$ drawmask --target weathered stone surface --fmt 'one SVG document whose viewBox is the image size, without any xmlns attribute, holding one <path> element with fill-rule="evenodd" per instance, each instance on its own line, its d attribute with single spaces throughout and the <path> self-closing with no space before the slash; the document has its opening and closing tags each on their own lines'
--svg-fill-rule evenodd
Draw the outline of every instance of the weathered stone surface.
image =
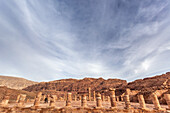
<svg viewBox="0 0 170 113">
<path fill-rule="evenodd" d="M 49 90 L 66 91 L 70 92 L 73 91 L 79 92 L 82 91 L 88 91 L 86 90 L 90 87 L 92 91 L 108 89 L 108 88 L 113 87 L 117 88 L 120 87 L 127 85 L 127 82 L 125 80 L 115 79 L 110 79 L 106 80 L 102 78 L 97 79 L 93 78 L 86 78 L 78 80 L 74 79 L 65 79 L 59 80 L 48 82 L 44 82 L 30 86 L 29 85 L 26 89 L 25 87 L 24 90 L 29 91 L 38 91 Z"/>
<path fill-rule="evenodd" d="M 102 108 L 103 107 L 102 104 L 101 94 L 99 93 L 97 93 L 96 98 L 96 108 Z"/>
</svg>

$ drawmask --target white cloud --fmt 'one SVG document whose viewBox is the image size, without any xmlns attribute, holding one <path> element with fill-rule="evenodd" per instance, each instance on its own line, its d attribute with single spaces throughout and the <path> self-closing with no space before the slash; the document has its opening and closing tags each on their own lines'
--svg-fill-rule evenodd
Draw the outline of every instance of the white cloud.
<svg viewBox="0 0 170 113">
<path fill-rule="evenodd" d="M 165 0 L 164 2 L 158 0 L 151 4 L 147 1 L 137 1 L 132 3 L 128 1 L 103 1 L 87 3 L 80 6 L 72 1 L 47 1 L 24 0 L 20 2 L 14 1 L 9 2 L 2 0 L 0 3 L 0 59 L 0 74 L 9 75 L 22 76 L 36 81 L 57 79 L 70 77 L 75 78 L 91 77 L 120 78 L 126 79 L 131 81 L 138 77 L 142 78 L 150 74 L 164 72 L 168 70 L 170 66 L 168 62 L 170 38 L 169 31 L 170 28 L 169 1 Z"/>
</svg>

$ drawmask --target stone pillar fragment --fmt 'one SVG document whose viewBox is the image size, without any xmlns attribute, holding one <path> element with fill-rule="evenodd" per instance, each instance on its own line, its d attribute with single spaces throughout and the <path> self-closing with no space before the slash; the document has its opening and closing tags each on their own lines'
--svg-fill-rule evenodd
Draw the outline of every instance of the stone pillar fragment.
<svg viewBox="0 0 170 113">
<path fill-rule="evenodd" d="M 102 106 L 101 94 L 99 93 L 97 93 L 96 98 L 96 105 L 97 107 L 95 108 L 101 108 Z"/>
<path fill-rule="evenodd" d="M 67 94 L 66 107 L 71 107 L 71 106 L 72 96 L 71 98 L 72 93 L 67 93 Z"/>
<path fill-rule="evenodd" d="M 42 101 L 45 101 L 46 95 L 44 94 L 42 98 Z"/>
<path fill-rule="evenodd" d="M 96 101 L 96 94 L 94 90 L 93 93 L 93 101 Z"/>
<path fill-rule="evenodd" d="M 117 102 L 119 102 L 119 96 L 116 97 Z"/>
<path fill-rule="evenodd" d="M 107 96 L 107 101 L 110 102 L 110 98 L 111 97 Z"/>
<path fill-rule="evenodd" d="M 50 102 L 49 106 L 51 107 L 55 107 L 55 98 L 53 96 L 50 98 Z"/>
<path fill-rule="evenodd" d="M 27 98 L 26 103 L 30 102 L 30 99 L 28 99 Z"/>
<path fill-rule="evenodd" d="M 57 95 L 52 95 L 52 96 L 54 103 L 55 103 L 57 99 Z"/>
<path fill-rule="evenodd" d="M 109 89 L 110 95 L 111 108 L 116 108 L 117 104 L 116 103 L 115 91 L 116 90 L 111 88 Z"/>
<path fill-rule="evenodd" d="M 103 102 L 104 100 L 105 102 L 105 97 L 103 92 L 101 96 Z"/>
<path fill-rule="evenodd" d="M 81 98 L 81 107 L 87 107 L 87 103 L 86 94 L 83 94 Z"/>
<path fill-rule="evenodd" d="M 77 94 L 75 94 L 74 97 L 74 101 L 77 101 Z"/>
<path fill-rule="evenodd" d="M 160 105 L 159 101 L 156 94 L 154 93 L 151 94 L 152 101 L 154 105 L 155 108 L 153 109 L 160 110 L 162 109 Z"/>
<path fill-rule="evenodd" d="M 139 94 L 138 97 L 138 99 L 140 106 L 141 109 L 146 109 L 146 106 L 144 98 L 142 94 Z"/>
<path fill-rule="evenodd" d="M 123 99 L 125 103 L 125 109 L 130 109 L 131 108 L 129 96 L 130 92 L 130 89 L 126 89 L 126 91 Z"/>
<path fill-rule="evenodd" d="M 91 88 L 89 86 L 88 91 L 88 100 L 91 101 Z"/>
<path fill-rule="evenodd" d="M 41 101 L 42 96 L 42 92 L 39 92 L 36 96 L 36 98 L 40 99 L 38 100 Z"/>
<path fill-rule="evenodd" d="M 81 95 L 79 95 L 79 101 L 81 101 Z"/>
<path fill-rule="evenodd" d="M 168 110 L 170 110 L 170 94 L 164 94 L 164 97 L 166 101 L 168 106 Z"/>
<path fill-rule="evenodd" d="M 35 98 L 34 105 L 32 106 L 38 107 L 40 103 L 39 98 Z"/>
<path fill-rule="evenodd" d="M 17 97 L 16 102 L 17 103 L 18 103 L 20 98 L 20 93 Z"/>
<path fill-rule="evenodd" d="M 3 106 L 7 106 L 9 101 L 9 99 L 10 97 L 6 95 L 7 96 L 4 96 L 3 100 L 2 100 L 0 105 Z"/>
<path fill-rule="evenodd" d="M 122 94 L 120 97 L 122 102 L 123 101 L 124 101 Z"/>
<path fill-rule="evenodd" d="M 24 103 L 26 98 L 26 95 L 25 94 L 21 94 L 20 97 L 18 104 L 18 107 L 24 107 Z"/>
</svg>

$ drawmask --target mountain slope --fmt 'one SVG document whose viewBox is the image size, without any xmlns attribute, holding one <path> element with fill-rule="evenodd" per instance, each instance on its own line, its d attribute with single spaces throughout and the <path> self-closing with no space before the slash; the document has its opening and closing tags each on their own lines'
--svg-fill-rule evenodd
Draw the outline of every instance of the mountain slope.
<svg viewBox="0 0 170 113">
<path fill-rule="evenodd" d="M 114 88 L 123 87 L 127 85 L 127 84 L 126 80 L 114 79 L 110 79 L 106 80 L 102 78 L 94 79 L 96 78 L 86 78 L 78 80 L 74 79 L 65 79 L 59 80 L 48 82 L 41 82 L 41 83 L 30 86 L 29 85 L 26 89 L 25 87 L 24 90 L 29 91 L 42 91 L 46 90 L 61 91 L 87 91 L 88 87 L 91 87 L 91 90 L 98 90 L 107 89 L 111 87 L 116 87 Z"/>
<path fill-rule="evenodd" d="M 32 92 L 28 92 L 23 90 L 19 90 L 8 88 L 5 86 L 0 86 L 0 93 L 1 91 L 0 96 L 0 100 L 2 100 L 4 96 L 8 95 L 9 97 L 10 95 L 10 101 L 15 101 L 16 100 L 18 95 L 21 94 L 25 94 L 28 96 L 25 98 L 33 99 L 36 95 L 36 94 Z"/>
<path fill-rule="evenodd" d="M 47 82 L 43 82 L 33 85 L 27 87 L 22 90 L 31 91 L 77 91 L 75 92 L 83 91 L 87 91 L 88 87 L 91 87 L 92 92 L 94 90 L 96 91 L 101 90 L 99 91 L 104 90 L 112 87 L 113 88 L 117 88 L 117 93 L 123 93 L 125 89 L 125 88 L 129 88 L 132 90 L 138 90 L 149 91 L 153 91 L 161 89 L 170 89 L 170 72 L 166 72 L 168 73 L 157 76 L 147 78 L 136 80 L 132 82 L 127 83 L 126 80 L 114 79 L 110 79 L 106 80 L 102 78 L 94 79 L 96 78 L 86 78 L 78 80 L 76 79 L 64 79 Z"/>
<path fill-rule="evenodd" d="M 16 89 L 22 89 L 29 86 L 37 83 L 38 82 L 34 82 L 23 78 L 16 77 L 4 76 L 0 76 L 0 86 L 5 86 L 9 88 Z"/>
<path fill-rule="evenodd" d="M 142 79 L 136 80 L 127 84 L 126 88 L 129 88 L 133 90 L 144 90 L 142 91 L 147 90 L 147 91 L 152 90 L 165 89 L 169 89 L 170 87 L 170 72 L 165 73 L 167 74 L 158 75 L 153 77 L 150 77 Z"/>
</svg>

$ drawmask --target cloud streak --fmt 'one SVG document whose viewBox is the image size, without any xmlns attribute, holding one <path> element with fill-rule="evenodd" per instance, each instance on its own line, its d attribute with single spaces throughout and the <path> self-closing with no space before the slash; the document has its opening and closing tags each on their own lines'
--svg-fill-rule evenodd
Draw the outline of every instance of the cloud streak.
<svg viewBox="0 0 170 113">
<path fill-rule="evenodd" d="M 141 1 L 115 0 L 116 1 L 109 0 L 105 1 L 101 0 L 90 0 L 82 1 L 76 0 L 72 1 L 62 0 L 63 1 L 47 0 L 38 1 L 30 0 L 24 0 L 17 2 L 16 0 L 10 1 L 1 0 L 0 5 L 0 74 L 18 76 L 37 81 L 44 81 L 65 78 L 101 77 L 108 78 L 119 78 L 131 81 L 137 78 L 143 78 L 152 74 L 163 73 L 170 70 L 170 61 L 168 56 L 170 56 L 170 36 L 169 32 L 170 26 L 170 2 L 167 0 L 163 1 L 159 0 L 145 0 Z"/>
</svg>

